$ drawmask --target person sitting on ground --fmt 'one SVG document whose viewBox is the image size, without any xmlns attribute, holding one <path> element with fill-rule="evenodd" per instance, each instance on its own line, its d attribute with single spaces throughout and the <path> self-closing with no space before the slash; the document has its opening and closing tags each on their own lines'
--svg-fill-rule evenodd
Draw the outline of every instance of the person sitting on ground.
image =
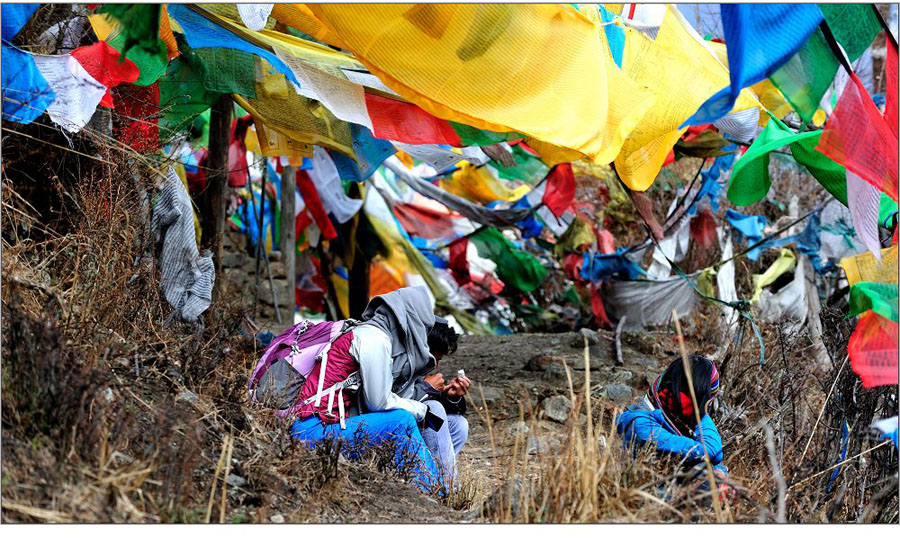
<svg viewBox="0 0 900 546">
<path fill-rule="evenodd" d="M 339 418 L 334 413 L 332 399 L 318 406 L 311 402 L 301 406 L 291 431 L 294 438 L 315 443 L 327 436 L 339 436 L 349 443 L 348 449 L 352 451 L 361 430 L 370 438 L 370 443 L 382 443 L 391 439 L 399 442 L 395 460 L 399 466 L 405 459 L 404 452 L 412 454 L 419 466 L 413 470 L 418 487 L 429 491 L 445 486 L 435 455 L 445 468 L 446 436 L 454 425 L 448 425 L 448 420 L 435 419 L 428 406 L 444 408 L 440 400 L 459 404 L 457 397 L 465 394 L 469 382 L 454 381 L 433 393 L 416 384 L 437 364 L 429 349 L 429 332 L 433 331 L 436 319 L 426 289 L 422 287 L 407 287 L 372 299 L 362 315 L 363 321 L 335 340 L 329 349 L 323 385 L 324 390 L 346 379 L 348 375 L 358 370 L 361 378 L 360 395 L 356 398 L 344 389 L 336 393 L 336 403 L 347 408 L 344 430 L 338 426 Z M 300 400 L 308 400 L 316 394 L 321 368 L 321 362 L 312 370 L 300 393 Z M 432 447 L 428 446 L 420 430 L 430 423 L 436 429 L 436 437 L 430 435 Z M 452 340 L 440 326 L 432 339 Z M 435 349 L 442 358 L 442 350 L 451 351 L 450 343 Z"/>
<path fill-rule="evenodd" d="M 442 358 L 455 352 L 459 336 L 444 318 L 436 317 L 436 322 L 428 335 L 429 350 L 434 358 L 434 372 L 429 375 L 420 374 L 415 381 L 412 398 L 422 401 L 431 413 L 438 417 L 442 422 L 436 430 L 424 426 L 421 432 L 427 446 L 435 458 L 443 474 L 444 483 L 450 484 L 456 479 L 456 461 L 468 438 L 469 426 L 465 417 L 466 409 L 465 397 L 471 384 L 470 379 L 463 375 L 455 377 L 447 384 L 442 373 L 437 372 Z"/>
<path fill-rule="evenodd" d="M 690 357 L 692 372 L 691 376 L 698 409 L 701 417 L 698 424 L 682 358 L 677 358 L 651 385 L 649 391 L 641 400 L 631 405 L 616 421 L 617 431 L 623 438 L 623 445 L 636 451 L 639 446 L 652 445 L 658 453 L 674 457 L 688 466 L 703 464 L 704 448 L 717 475 L 722 479 L 727 473 L 727 468 L 723 463 L 722 440 L 718 430 L 708 413 L 709 406 L 719 392 L 719 375 L 714 361 L 695 355 Z"/>
</svg>

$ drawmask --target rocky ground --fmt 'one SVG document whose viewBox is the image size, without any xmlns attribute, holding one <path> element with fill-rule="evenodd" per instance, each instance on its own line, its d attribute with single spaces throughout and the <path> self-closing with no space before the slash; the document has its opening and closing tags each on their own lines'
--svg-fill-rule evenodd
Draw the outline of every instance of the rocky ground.
<svg viewBox="0 0 900 546">
<path fill-rule="evenodd" d="M 507 457 L 518 440 L 523 441 L 528 458 L 551 454 L 559 448 L 565 436 L 565 423 L 572 417 L 567 366 L 576 394 L 583 388 L 585 372 L 584 346 L 581 333 L 561 334 L 521 334 L 506 336 L 468 336 L 461 339 L 457 353 L 445 359 L 441 365 L 445 374 L 462 368 L 474 382 L 469 398 L 470 440 L 461 455 L 460 473 L 475 486 L 474 510 L 505 482 L 510 472 Z M 592 395 L 606 401 L 606 407 L 624 407 L 646 391 L 647 382 L 663 370 L 660 361 L 639 349 L 641 338 L 626 334 L 622 349 L 624 365 L 616 365 L 613 333 L 591 332 L 589 336 L 590 382 Z"/>
</svg>

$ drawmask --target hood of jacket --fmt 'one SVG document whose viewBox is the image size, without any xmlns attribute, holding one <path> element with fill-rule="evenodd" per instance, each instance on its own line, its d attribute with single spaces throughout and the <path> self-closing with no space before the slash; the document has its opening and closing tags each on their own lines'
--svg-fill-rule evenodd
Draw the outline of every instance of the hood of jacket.
<svg viewBox="0 0 900 546">
<path fill-rule="evenodd" d="M 435 317 L 427 289 L 423 287 L 407 287 L 373 298 L 369 303 L 362 315 L 363 323 L 376 326 L 388 335 L 392 344 L 392 373 L 394 380 L 392 391 L 400 396 L 405 397 L 412 392 L 416 377 L 423 374 L 435 365 L 430 353 L 427 341 L 428 332 L 435 322 Z"/>
</svg>

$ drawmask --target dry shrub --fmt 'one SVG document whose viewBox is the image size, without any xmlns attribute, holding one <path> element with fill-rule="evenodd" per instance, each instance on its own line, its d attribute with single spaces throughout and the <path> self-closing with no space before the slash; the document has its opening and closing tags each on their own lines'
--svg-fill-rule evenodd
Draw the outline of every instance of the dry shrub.
<svg viewBox="0 0 900 546">
<path fill-rule="evenodd" d="M 168 321 L 172 309 L 161 295 L 149 214 L 159 170 L 147 158 L 122 148 L 90 127 L 68 140 L 41 119 L 28 126 L 10 125 L 20 134 L 4 131 L 2 203 L 2 377 L 3 521 L 184 522 L 213 521 L 229 521 L 268 521 L 268 514 L 293 510 L 324 488 L 341 496 L 347 483 L 347 469 L 337 467 L 337 450 L 326 446 L 314 452 L 299 448 L 282 423 L 266 412 L 246 407 L 246 380 L 261 347 L 251 331 L 245 331 L 244 310 L 228 288 L 218 285 L 202 327 Z M 234 439 L 226 472 L 214 473 L 226 436 Z"/>
</svg>

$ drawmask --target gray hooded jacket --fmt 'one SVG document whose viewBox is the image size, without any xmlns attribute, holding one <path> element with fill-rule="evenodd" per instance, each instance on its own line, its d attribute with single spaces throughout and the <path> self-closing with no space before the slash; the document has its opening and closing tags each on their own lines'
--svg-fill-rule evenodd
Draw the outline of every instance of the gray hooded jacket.
<svg viewBox="0 0 900 546">
<path fill-rule="evenodd" d="M 404 398 L 414 398 L 416 378 L 423 375 L 435 366 L 434 358 L 430 354 L 427 339 L 428 331 L 434 324 L 435 318 L 428 294 L 424 287 L 406 287 L 372 299 L 362 315 L 363 324 L 375 326 L 387 334 L 391 341 L 393 385 L 391 391 Z"/>
</svg>

